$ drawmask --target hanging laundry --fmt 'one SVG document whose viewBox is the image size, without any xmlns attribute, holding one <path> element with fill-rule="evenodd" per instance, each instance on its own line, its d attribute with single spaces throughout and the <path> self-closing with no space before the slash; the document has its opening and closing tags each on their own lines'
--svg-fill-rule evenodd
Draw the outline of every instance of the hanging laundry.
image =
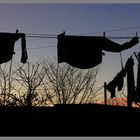
<svg viewBox="0 0 140 140">
<path fill-rule="evenodd" d="M 101 63 L 102 61 L 103 49 L 104 51 L 115 52 L 120 52 L 126 49 L 128 49 L 132 47 L 138 43 L 138 37 L 136 37 L 132 38 L 130 42 L 127 42 L 121 45 L 117 43 L 110 40 L 103 36 L 104 37 L 88 36 L 72 36 L 63 34 L 59 34 L 57 38 L 58 39 L 57 50 L 58 59 L 58 63 L 66 62 L 72 66 L 75 67 L 83 69 L 86 69 L 94 67 Z"/>
<path fill-rule="evenodd" d="M 125 68 L 127 72 L 127 101 L 128 107 L 132 107 L 132 102 L 134 101 L 135 97 L 135 88 L 134 73 L 133 67 L 134 65 L 134 61 L 132 57 L 128 58 L 128 59 L 126 63 Z"/>
<path fill-rule="evenodd" d="M 1 45 L 0 50 L 1 48 L 0 55 L 0 64 L 5 63 L 9 61 L 13 58 L 13 54 L 15 54 L 14 50 L 14 46 L 16 41 L 21 38 L 22 54 L 21 61 L 22 63 L 26 63 L 27 59 L 28 59 L 26 47 L 26 43 L 25 34 L 23 33 L 0 33 L 0 41 Z"/>
<path fill-rule="evenodd" d="M 140 102 L 140 51 L 137 56 L 138 60 L 138 64 L 137 77 L 137 83 L 135 95 L 135 102 Z"/>
<path fill-rule="evenodd" d="M 25 34 L 21 34 L 21 40 L 22 48 L 22 52 L 21 63 L 26 63 L 28 58 L 28 56 L 26 46 L 26 41 Z"/>
<path fill-rule="evenodd" d="M 113 80 L 106 85 L 106 89 L 111 93 L 111 98 L 115 97 L 116 88 L 118 88 L 118 91 L 121 91 L 123 87 L 124 82 L 124 78 L 126 75 L 126 70 L 124 69 L 122 69 L 115 77 Z"/>
</svg>

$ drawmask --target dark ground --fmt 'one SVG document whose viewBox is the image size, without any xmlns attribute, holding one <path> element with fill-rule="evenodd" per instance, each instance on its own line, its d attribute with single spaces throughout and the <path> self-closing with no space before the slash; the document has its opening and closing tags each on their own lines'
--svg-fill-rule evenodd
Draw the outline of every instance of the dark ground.
<svg viewBox="0 0 140 140">
<path fill-rule="evenodd" d="M 0 128 L 0 136 L 140 136 L 140 108 L 133 108 L 104 105 L 92 104 L 84 104 L 80 105 L 57 105 L 54 107 L 33 107 L 29 108 L 25 107 L 0 107 L 0 119 L 1 123 Z"/>
</svg>

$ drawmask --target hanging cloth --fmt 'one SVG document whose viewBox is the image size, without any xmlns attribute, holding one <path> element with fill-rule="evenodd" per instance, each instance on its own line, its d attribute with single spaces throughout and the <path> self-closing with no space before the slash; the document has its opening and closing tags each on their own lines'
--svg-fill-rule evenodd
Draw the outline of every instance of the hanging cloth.
<svg viewBox="0 0 140 140">
<path fill-rule="evenodd" d="M 21 63 L 26 63 L 28 58 L 28 56 L 26 46 L 26 41 L 25 34 L 22 33 L 20 36 L 21 36 L 21 42 L 22 52 Z"/>
<path fill-rule="evenodd" d="M 138 37 L 136 37 L 132 38 L 130 42 L 127 42 L 122 45 L 119 44 L 108 39 L 104 36 L 103 37 L 89 36 L 73 36 L 62 34 L 61 34 L 57 36 L 58 40 L 57 49 L 58 63 L 66 62 L 72 66 L 75 67 L 83 69 L 86 69 L 91 68 L 96 66 L 102 62 L 102 57 L 103 53 L 102 50 L 112 52 L 120 52 L 124 50 L 132 47 L 138 43 Z"/>
<path fill-rule="evenodd" d="M 13 54 L 15 54 L 14 50 L 14 46 L 16 41 L 21 38 L 22 54 L 21 62 L 24 63 L 26 63 L 27 59 L 28 59 L 26 47 L 26 43 L 25 34 L 21 33 L 0 33 L 0 50 L 1 48 L 0 53 L 0 64 L 5 63 L 9 61 L 13 58 Z"/>
<path fill-rule="evenodd" d="M 133 67 L 134 65 L 134 61 L 132 57 L 128 58 L 128 59 L 126 63 L 125 68 L 127 72 L 127 101 L 128 107 L 132 107 L 132 102 L 134 101 L 135 95 L 135 88 L 134 73 Z"/>
<path fill-rule="evenodd" d="M 117 91 L 121 91 L 123 87 L 124 82 L 124 78 L 126 75 L 126 70 L 124 69 L 122 69 L 115 77 L 113 80 L 106 85 L 106 89 L 111 93 L 111 98 L 115 97 L 116 88 L 119 90 Z"/>
<path fill-rule="evenodd" d="M 135 95 L 135 100 L 136 102 L 140 102 L 140 51 L 137 56 L 138 58 L 138 64 L 137 77 L 137 83 Z"/>
</svg>

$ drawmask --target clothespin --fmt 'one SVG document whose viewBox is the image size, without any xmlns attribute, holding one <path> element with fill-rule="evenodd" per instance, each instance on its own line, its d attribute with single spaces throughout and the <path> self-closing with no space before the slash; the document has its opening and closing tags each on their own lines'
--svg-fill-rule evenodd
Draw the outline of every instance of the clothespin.
<svg viewBox="0 0 140 140">
<path fill-rule="evenodd" d="M 61 36 L 65 36 L 65 31 L 62 31 L 64 32 L 59 35 Z"/>
<path fill-rule="evenodd" d="M 138 34 L 138 33 L 137 31 L 136 34 L 136 38 Z"/>
<path fill-rule="evenodd" d="M 64 30 L 62 34 L 65 35 L 65 31 Z"/>
<path fill-rule="evenodd" d="M 103 32 L 103 37 L 105 37 L 105 32 Z"/>
<path fill-rule="evenodd" d="M 16 35 L 19 31 L 18 28 L 17 30 L 16 28 Z"/>
</svg>

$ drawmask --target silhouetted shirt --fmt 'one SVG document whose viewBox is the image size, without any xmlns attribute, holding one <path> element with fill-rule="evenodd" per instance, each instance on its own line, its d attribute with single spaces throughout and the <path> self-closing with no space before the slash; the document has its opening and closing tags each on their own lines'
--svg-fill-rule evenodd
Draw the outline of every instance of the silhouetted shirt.
<svg viewBox="0 0 140 140">
<path fill-rule="evenodd" d="M 133 39 L 129 42 L 127 42 L 122 45 L 119 44 L 110 40 L 105 37 L 87 36 L 73 36 L 61 34 L 57 36 L 58 40 L 57 49 L 58 59 L 58 63 L 66 62 L 72 66 L 75 67 L 83 69 L 91 68 L 96 66 L 102 62 L 102 55 L 103 55 L 102 51 L 116 52 L 120 52 L 124 50 L 132 47 L 138 43 L 139 42 L 137 37 L 131 38 Z"/>
<path fill-rule="evenodd" d="M 14 46 L 16 41 L 21 38 L 21 44 L 22 54 L 21 61 L 22 63 L 26 63 L 27 58 L 28 59 L 26 47 L 26 41 L 25 34 L 21 33 L 0 33 L 0 64 L 5 63 L 9 61 L 13 58 L 13 54 L 15 54 L 14 50 Z"/>
</svg>

